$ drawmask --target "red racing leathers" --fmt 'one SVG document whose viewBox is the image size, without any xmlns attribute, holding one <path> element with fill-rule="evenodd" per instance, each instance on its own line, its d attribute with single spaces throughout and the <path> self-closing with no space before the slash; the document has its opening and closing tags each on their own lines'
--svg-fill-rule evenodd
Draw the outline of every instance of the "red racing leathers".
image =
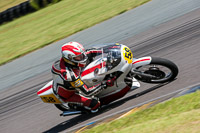
<svg viewBox="0 0 200 133">
<path fill-rule="evenodd" d="M 89 97 L 101 89 L 102 85 L 100 84 L 97 85 L 89 88 L 81 79 L 80 76 L 80 68 L 69 64 L 67 63 L 61 58 L 61 59 L 57 61 L 52 65 L 53 83 L 53 88 L 55 93 L 66 102 L 70 103 L 74 103 L 81 104 L 87 108 L 93 110 L 97 109 L 100 105 L 100 104 L 99 100 Z M 87 54 L 90 61 L 92 61 L 93 57 L 95 56 L 97 51 L 93 50 L 95 51 L 89 51 L 85 54 Z M 85 94 L 84 96 L 80 94 L 81 91 L 84 95 Z"/>
</svg>

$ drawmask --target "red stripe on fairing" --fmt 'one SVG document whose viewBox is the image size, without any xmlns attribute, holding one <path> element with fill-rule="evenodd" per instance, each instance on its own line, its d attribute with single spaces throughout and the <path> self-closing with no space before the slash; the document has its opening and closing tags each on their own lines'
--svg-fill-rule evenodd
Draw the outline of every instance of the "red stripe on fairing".
<svg viewBox="0 0 200 133">
<path fill-rule="evenodd" d="M 98 69 L 102 68 L 102 63 L 101 63 L 97 65 L 82 72 L 81 75 L 82 77 L 88 74 L 93 72 L 96 68 L 100 68 Z M 103 67 L 105 67 L 106 63 L 107 62 L 103 62 Z"/>
<path fill-rule="evenodd" d="M 76 55 L 82 54 L 80 53 L 82 52 L 77 52 L 71 49 L 79 50 L 77 48 L 73 46 L 67 45 L 68 46 L 63 46 L 62 49 L 62 51 L 66 51 L 64 50 L 70 51 Z"/>
<path fill-rule="evenodd" d="M 52 85 L 51 85 L 47 87 L 42 90 L 38 91 L 37 94 L 38 95 L 50 89 L 51 87 L 52 89 Z"/>
<path fill-rule="evenodd" d="M 133 62 L 132 64 L 135 64 L 139 62 L 150 60 L 149 57 L 148 59 L 144 59 Z"/>
</svg>

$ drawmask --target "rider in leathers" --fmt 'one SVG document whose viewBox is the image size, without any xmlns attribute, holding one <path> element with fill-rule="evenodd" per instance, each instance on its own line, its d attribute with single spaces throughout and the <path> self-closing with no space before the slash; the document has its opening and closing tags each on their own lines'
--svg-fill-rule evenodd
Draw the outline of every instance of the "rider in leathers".
<svg viewBox="0 0 200 133">
<path fill-rule="evenodd" d="M 100 102 L 97 98 L 93 97 L 93 94 L 100 92 L 100 90 L 104 89 L 108 86 L 112 86 L 113 85 L 113 81 L 108 81 L 104 83 L 99 84 L 95 86 L 89 87 L 81 80 L 80 76 L 81 68 L 85 67 L 86 63 L 90 62 L 96 55 L 99 51 L 95 50 L 90 50 L 86 52 L 84 48 L 80 43 L 76 42 L 70 42 L 65 44 L 64 44 L 61 51 L 62 55 L 61 59 L 57 61 L 52 65 L 53 81 L 53 88 L 55 93 L 61 98 L 62 98 L 64 102 L 80 104 L 82 105 L 93 113 L 98 111 L 98 109 L 100 106 Z"/>
</svg>

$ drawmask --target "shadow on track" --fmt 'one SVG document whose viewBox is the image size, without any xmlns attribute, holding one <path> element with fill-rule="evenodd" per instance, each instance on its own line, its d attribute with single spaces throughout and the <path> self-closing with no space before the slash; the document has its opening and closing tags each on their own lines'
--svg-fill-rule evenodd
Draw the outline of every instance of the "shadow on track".
<svg viewBox="0 0 200 133">
<path fill-rule="evenodd" d="M 128 101 L 143 95 L 159 88 L 169 83 L 165 83 L 163 84 L 159 84 L 152 87 L 143 91 L 128 97 L 112 103 L 103 107 L 102 108 L 100 111 L 94 114 L 80 115 L 77 116 L 69 120 L 63 122 L 48 130 L 43 132 L 44 133 L 50 133 L 61 132 L 70 128 L 74 126 L 91 118 L 95 116 L 101 115 L 102 114 L 123 104 Z"/>
</svg>

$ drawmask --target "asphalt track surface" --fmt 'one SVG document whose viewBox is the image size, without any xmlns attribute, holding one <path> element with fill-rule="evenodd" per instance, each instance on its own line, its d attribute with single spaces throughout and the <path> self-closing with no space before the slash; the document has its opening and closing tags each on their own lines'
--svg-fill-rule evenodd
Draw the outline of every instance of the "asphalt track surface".
<svg viewBox="0 0 200 133">
<path fill-rule="evenodd" d="M 91 44 L 108 43 L 113 42 L 117 42 L 121 41 L 152 28 L 158 25 L 183 15 L 196 9 L 200 7 L 200 0 L 153 0 L 145 4 L 134 9 L 117 16 L 113 18 L 96 25 L 83 31 L 77 33 L 71 36 L 54 43 L 31 53 L 27 55 L 17 59 L 7 64 L 0 67 L 0 90 L 7 88 L 27 79 L 38 75 L 39 74 L 50 70 L 52 63 L 60 57 L 60 49 L 62 44 L 71 41 L 76 41 L 82 43 L 87 49 Z"/>
<path fill-rule="evenodd" d="M 177 18 L 153 27 L 146 31 L 136 35 L 129 37 L 119 42 L 129 45 L 135 57 L 150 56 L 155 56 L 170 59 L 178 65 L 180 71 L 176 80 L 163 86 L 146 84 L 142 83 L 139 89 L 128 94 L 123 98 L 100 111 L 99 113 L 91 115 L 78 115 L 63 117 L 58 116 L 61 112 L 53 106 L 49 104 L 44 104 L 36 95 L 37 90 L 47 83 L 51 78 L 51 73 L 48 71 L 25 80 L 5 90 L 1 91 L 0 98 L 0 132 L 5 133 L 34 132 L 70 132 L 77 127 L 94 121 L 103 117 L 137 104 L 139 104 L 149 100 L 172 92 L 195 84 L 199 83 L 200 75 L 199 73 L 200 69 L 200 20 L 200 9 L 197 9 Z M 143 93 L 138 98 L 134 95 L 149 89 L 148 93 Z"/>
</svg>

